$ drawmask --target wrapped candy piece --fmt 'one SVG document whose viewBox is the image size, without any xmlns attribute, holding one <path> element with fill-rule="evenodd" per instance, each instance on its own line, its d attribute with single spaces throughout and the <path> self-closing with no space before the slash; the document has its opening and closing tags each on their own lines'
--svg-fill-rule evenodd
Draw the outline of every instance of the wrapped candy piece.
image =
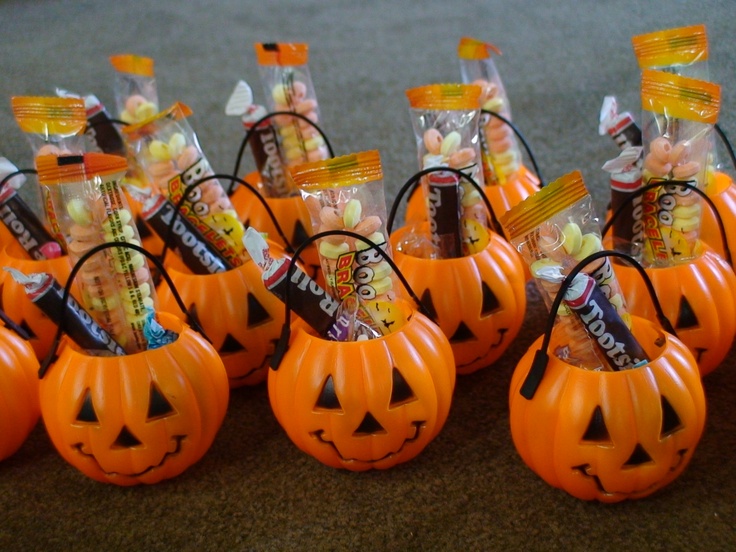
<svg viewBox="0 0 736 552">
<path fill-rule="evenodd" d="M 598 220 L 594 213 L 592 200 L 578 171 L 574 171 L 558 179 L 512 208 L 501 218 L 500 222 L 511 243 L 520 253 L 527 263 L 544 300 L 549 309 L 559 289 L 559 281 L 543 276 L 549 272 L 567 274 L 581 261 L 593 253 L 603 250 Z M 587 334 L 569 308 L 565 307 L 558 312 L 557 322 L 565 328 L 570 338 L 569 342 L 558 355 L 577 365 L 590 369 L 599 369 L 605 365 Z M 593 278 L 628 326 L 630 318 L 620 286 L 607 256 L 586 265 L 582 270 Z"/>
<path fill-rule="evenodd" d="M 477 85 L 460 84 L 435 84 L 410 89 L 405 92 L 409 100 L 413 127 L 416 140 L 420 170 L 436 167 L 448 167 L 462 171 L 475 181 L 481 188 L 484 184 L 478 132 L 480 114 L 479 97 L 482 89 Z M 439 206 L 430 197 L 430 179 L 429 174 L 422 179 L 422 190 L 430 213 L 429 219 L 446 216 L 456 218 L 455 210 L 460 209 L 459 229 L 463 249 L 462 254 L 471 254 L 483 250 L 489 242 L 488 214 L 480 191 L 464 178 L 457 180 L 459 205 L 447 204 L 442 206 L 443 213 L 435 213 Z M 435 250 L 435 257 L 441 252 Z"/>
<path fill-rule="evenodd" d="M 655 70 L 645 70 L 642 74 L 641 86 L 644 157 L 643 170 L 643 184 L 663 182 L 663 186 L 643 193 L 643 220 L 646 231 L 642 252 L 644 264 L 652 266 L 670 266 L 675 263 L 686 262 L 696 256 L 695 247 L 699 237 L 702 207 L 700 195 L 678 183 L 685 181 L 702 190 L 705 186 L 712 145 L 713 126 L 717 122 L 720 106 L 720 87 L 712 83 Z"/>
<path fill-rule="evenodd" d="M 461 70 L 462 82 L 481 86 L 480 105 L 483 110 L 497 113 L 507 120 L 512 121 L 510 103 L 498 71 L 491 54 L 501 55 L 501 51 L 492 44 L 468 37 L 463 37 L 459 42 L 457 51 Z M 521 177 L 522 157 L 518 142 L 513 130 L 499 118 L 482 113 L 479 126 L 482 165 L 485 185 L 506 184 Z M 535 185 L 539 184 L 538 179 L 524 171 L 525 178 L 533 178 Z"/>
<path fill-rule="evenodd" d="M 314 233 L 335 230 L 346 230 L 363 236 L 378 246 L 390 257 L 391 251 L 385 228 L 386 213 L 381 162 L 377 151 L 373 150 L 305 164 L 292 168 L 292 177 L 299 188 L 309 211 Z M 333 235 L 318 240 L 318 251 L 329 294 L 341 301 L 353 293 L 361 300 L 361 314 L 367 315 L 366 322 L 373 321 L 373 327 L 382 334 L 390 333 L 402 324 L 383 316 L 382 309 L 388 309 L 397 297 L 396 277 L 390 264 L 367 242 L 341 235 Z"/>
<path fill-rule="evenodd" d="M 564 293 L 564 302 L 580 320 L 599 352 L 599 356 L 607 362 L 607 368 L 615 371 L 632 368 L 645 364 L 648 360 L 646 354 L 641 345 L 592 277 L 584 273 L 578 273 Z M 559 283 L 565 278 L 559 273 L 556 278 Z"/>
<path fill-rule="evenodd" d="M 28 254 L 32 258 L 38 260 L 51 259 L 59 257 L 64 253 L 63 248 L 50 233 L 41 220 L 21 196 L 18 191 L 26 180 L 22 173 L 4 180 L 10 175 L 18 171 L 16 167 L 4 157 L 0 157 L 0 181 L 5 181 L 0 189 L 0 219 L 7 229 L 9 233 Z"/>
<path fill-rule="evenodd" d="M 273 117 L 272 121 L 277 130 L 279 142 L 284 161 L 288 168 L 307 161 L 312 162 L 327 159 L 330 154 L 319 131 L 310 123 L 319 124 L 321 119 L 319 107 L 308 64 L 308 45 L 303 43 L 256 43 L 255 48 L 259 72 L 266 99 L 266 106 L 271 112 L 284 111 L 294 112 L 307 118 L 308 122 L 300 118 L 286 115 Z"/>
<path fill-rule="evenodd" d="M 641 169 L 642 147 L 628 147 L 620 152 L 618 157 L 607 162 L 602 166 L 602 170 L 609 173 L 611 196 L 611 212 L 617 214 L 612 226 L 612 234 L 614 249 L 636 256 L 639 252 L 639 248 L 643 240 L 642 199 L 640 195 L 631 196 L 642 186 L 642 173 Z"/>
<path fill-rule="evenodd" d="M 116 110 L 121 120 L 127 123 L 136 123 L 147 119 L 155 115 L 159 110 L 159 103 L 154 71 L 154 60 L 148 57 L 131 54 L 119 54 L 110 56 L 109 60 L 115 71 L 115 76 L 113 88 L 115 98 Z"/>
<path fill-rule="evenodd" d="M 352 340 L 357 307 L 353 301 L 348 304 L 354 305 L 351 312 L 345 308 L 341 313 L 341 308 L 345 301 L 341 303 L 329 294 L 296 265 L 289 280 L 288 273 L 290 262 L 288 258 L 272 258 L 269 244 L 258 231 L 251 227 L 246 230 L 243 241 L 251 257 L 263 272 L 263 282 L 266 288 L 284 302 L 288 292 L 292 311 L 304 321 L 321 336 L 329 340 L 340 341 Z"/>
<path fill-rule="evenodd" d="M 189 186 L 202 179 L 215 175 L 199 144 L 196 134 L 186 120 L 192 113 L 186 104 L 176 103 L 168 109 L 140 123 L 126 127 L 124 133 L 138 162 L 154 185 L 175 204 L 179 203 Z M 195 187 L 181 205 L 181 213 L 201 230 L 203 234 L 232 266 L 241 266 L 248 258 L 242 243 L 244 228 L 222 184 L 216 179 L 210 179 Z"/>
<path fill-rule="evenodd" d="M 267 110 L 264 106 L 253 103 L 253 93 L 247 82 L 241 80 L 237 84 L 227 103 L 225 111 L 227 115 L 240 117 L 246 133 L 250 132 L 249 145 L 255 162 L 256 168 L 261 177 L 259 191 L 266 197 L 288 197 L 299 193 L 287 174 L 283 157 L 281 151 L 276 128 L 269 118 L 257 123 L 267 115 Z"/>
<path fill-rule="evenodd" d="M 40 156 L 37 160 L 40 183 L 47 188 L 52 203 L 59 216 L 60 229 L 65 237 L 70 260 L 75 264 L 86 253 L 101 243 L 118 242 L 140 245 L 140 239 L 121 186 L 128 165 L 123 157 L 106 154 L 88 153 L 82 156 Z M 99 324 L 129 353 L 140 352 L 148 347 L 143 332 L 147 311 L 156 306 L 155 289 L 145 256 L 138 252 L 122 246 L 99 251 L 83 263 L 79 269 L 76 282 L 81 292 L 82 304 Z"/>
<path fill-rule="evenodd" d="M 87 350 L 91 354 L 108 356 L 113 355 L 124 355 L 125 351 L 91 316 L 71 295 L 67 299 L 67 303 L 63 302 L 64 287 L 50 274 L 44 273 L 24 274 L 18 270 L 8 267 L 4 267 L 16 282 L 23 286 L 24 290 L 33 303 L 57 325 L 61 324 L 63 319 L 63 327 L 68 336 L 80 347 Z"/>
</svg>

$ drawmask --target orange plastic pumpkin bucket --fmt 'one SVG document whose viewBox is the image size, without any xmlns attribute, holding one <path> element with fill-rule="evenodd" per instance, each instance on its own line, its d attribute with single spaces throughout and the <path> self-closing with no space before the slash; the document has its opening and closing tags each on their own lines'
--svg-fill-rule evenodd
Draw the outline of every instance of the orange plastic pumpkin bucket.
<svg viewBox="0 0 736 552">
<path fill-rule="evenodd" d="M 455 371 L 452 350 L 446 337 L 435 324 L 404 300 L 394 304 L 405 323 L 394 332 L 375 339 L 349 342 L 329 341 L 318 336 L 300 320 L 290 325 L 290 307 L 287 293 L 283 333 L 268 376 L 269 400 L 276 419 L 296 446 L 328 466 L 356 471 L 388 468 L 414 458 L 437 436 L 448 417 L 455 380 Z M 370 241 L 346 230 L 317 233 L 311 240 L 338 233 Z M 370 244 L 373 249 L 380 252 L 399 275 L 396 265 L 379 246 Z"/>
<path fill-rule="evenodd" d="M 552 329 L 562 294 L 582 266 L 593 259 L 605 255 L 627 256 L 605 251 L 593 255 L 578 265 L 565 280 L 551 309 L 545 334 L 537 339 L 518 363 L 513 375 L 509 392 L 510 422 L 512 437 L 517 451 L 527 466 L 549 484 L 581 499 L 611 502 L 645 497 L 669 484 L 681 474 L 690 461 L 704 429 L 706 410 L 703 387 L 695 360 L 684 344 L 672 333 L 641 317 L 632 316 L 632 331 L 648 355 L 648 362 L 643 366 L 621 371 L 588 371 L 546 353 L 560 344 L 560 334 Z M 644 270 L 637 264 L 635 268 L 645 281 L 661 323 L 671 330 Z"/>
<path fill-rule="evenodd" d="M 229 391 L 225 369 L 220 357 L 204 336 L 195 320 L 191 320 L 192 328 L 171 314 L 159 311 L 158 318 L 162 327 L 179 335 L 173 342 L 134 354 L 107 357 L 91 356 L 63 335 L 63 318 L 55 337 L 55 345 L 39 370 L 41 412 L 49 437 L 60 455 L 83 474 L 95 480 L 124 486 L 154 483 L 179 475 L 203 456 L 212 444 L 226 413 Z M 93 248 L 82 257 L 72 270 L 69 281 L 73 280 L 77 269 L 92 255 L 105 248 L 126 246 L 146 255 L 155 263 L 168 284 L 173 285 L 162 264 L 143 248 L 125 243 L 106 243 Z M 64 298 L 70 293 L 68 281 Z M 186 311 L 180 298 L 177 303 Z"/>
</svg>

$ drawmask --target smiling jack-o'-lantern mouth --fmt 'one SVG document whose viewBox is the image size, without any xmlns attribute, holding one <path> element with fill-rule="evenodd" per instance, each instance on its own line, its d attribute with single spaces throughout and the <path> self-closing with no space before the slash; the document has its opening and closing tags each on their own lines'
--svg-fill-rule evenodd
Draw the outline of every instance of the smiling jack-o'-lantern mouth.
<svg viewBox="0 0 736 552">
<path fill-rule="evenodd" d="M 631 495 L 636 495 L 642 493 L 648 494 L 651 490 L 656 488 L 661 485 L 660 480 L 643 489 L 637 490 L 630 493 L 621 493 L 607 490 L 603 484 L 599 476 L 592 471 L 592 466 L 587 463 L 577 466 L 573 466 L 573 470 L 581 474 L 583 477 L 591 479 L 594 481 L 599 492 L 604 495 L 613 496 L 624 494 Z M 674 464 L 669 468 L 669 472 L 675 472 L 683 463 L 689 449 L 681 449 L 677 451 Z"/>
<path fill-rule="evenodd" d="M 411 424 L 414 428 L 414 435 L 404 440 L 398 450 L 388 453 L 380 458 L 367 460 L 356 458 L 347 458 L 342 455 L 334 442 L 324 438 L 325 430 L 319 430 L 309 433 L 313 438 L 333 448 L 342 461 L 347 463 L 358 462 L 368 464 L 373 464 L 384 460 L 401 453 L 407 445 L 416 442 L 419 438 L 426 424 L 426 421 L 416 421 Z"/>
<path fill-rule="evenodd" d="M 172 435 L 172 440 L 175 444 L 174 450 L 166 452 L 158 464 L 150 466 L 141 472 L 133 473 L 108 472 L 102 467 L 97 459 L 94 455 L 83 450 L 85 444 L 81 443 L 72 444 L 72 449 L 77 451 L 81 455 L 94 461 L 99 469 L 108 476 L 115 476 L 138 477 L 146 474 L 153 470 L 162 466 L 166 461 L 169 458 L 176 455 L 181 452 L 182 443 L 186 437 L 185 435 Z"/>
</svg>

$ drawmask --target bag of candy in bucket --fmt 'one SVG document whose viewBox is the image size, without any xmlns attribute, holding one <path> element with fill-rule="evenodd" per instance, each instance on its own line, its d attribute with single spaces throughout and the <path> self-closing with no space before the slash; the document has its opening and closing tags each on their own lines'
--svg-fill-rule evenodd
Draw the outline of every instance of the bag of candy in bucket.
<svg viewBox="0 0 736 552">
<path fill-rule="evenodd" d="M 248 257 L 242 243 L 244 229 L 226 192 L 214 173 L 198 142 L 197 136 L 187 121 L 192 112 L 186 104 L 176 103 L 168 109 L 140 123 L 126 127 L 124 133 L 137 159 L 155 188 L 180 207 L 182 214 L 198 228 L 232 266 L 240 266 Z M 192 186 L 202 180 L 201 185 Z"/>
<path fill-rule="evenodd" d="M 255 47 L 259 71 L 266 99 L 266 107 L 272 112 L 293 112 L 301 117 L 295 117 L 287 114 L 275 116 L 272 121 L 277 130 L 280 147 L 286 165 L 290 167 L 307 161 L 311 162 L 328 159 L 329 153 L 321 134 L 313 125 L 320 123 L 320 111 L 308 64 L 308 45 L 303 43 L 256 43 Z"/>
<path fill-rule="evenodd" d="M 643 185 L 661 183 L 662 185 L 643 193 L 644 242 L 642 252 L 644 264 L 648 266 L 668 266 L 674 263 L 686 262 L 695 256 L 694 249 L 699 237 L 702 206 L 700 195 L 677 183 L 687 182 L 702 190 L 704 189 L 712 143 L 711 136 L 720 109 L 720 87 L 716 84 L 653 70 L 647 70 L 642 73 L 641 90 L 643 113 Z"/>
<path fill-rule="evenodd" d="M 127 169 L 125 158 L 108 154 L 88 153 L 80 156 L 41 156 L 37 159 L 39 180 L 46 190 L 57 215 L 60 229 L 64 237 L 71 262 L 76 264 L 82 256 L 93 248 L 107 242 L 122 242 L 140 245 L 140 239 L 122 188 L 121 182 Z M 148 315 L 156 306 L 156 294 L 146 259 L 142 254 L 122 248 L 97 252 L 79 271 L 77 283 L 81 293 L 81 304 L 105 331 L 130 354 L 144 350 L 148 347 L 144 329 Z"/>
<path fill-rule="evenodd" d="M 507 212 L 500 221 L 512 244 L 519 252 L 527 263 L 546 305 L 550 308 L 563 279 L 577 263 L 590 255 L 603 249 L 598 221 L 594 212 L 592 199 L 586 189 L 582 176 L 577 170 L 554 181 Z M 554 352 L 569 363 L 589 369 L 606 369 L 607 363 L 595 346 L 582 324 L 569 307 L 564 306 L 558 312 L 558 322 L 566 331 L 570 341 Z M 602 258 L 586 266 L 584 270 L 602 290 L 604 294 L 627 325 L 631 322 L 623 295 L 609 258 Z"/>
<path fill-rule="evenodd" d="M 484 184 L 478 133 L 480 86 L 453 83 L 428 85 L 407 90 L 417 148 L 420 171 L 436 167 L 446 167 L 460 171 L 474 181 L 481 188 Z M 431 240 L 417 227 L 413 243 L 402 244 L 404 252 L 417 257 L 436 258 L 450 258 L 474 253 L 485 248 L 489 237 L 489 223 L 488 214 L 481 192 L 463 177 L 448 171 L 424 175 L 422 182 L 422 193 L 410 197 L 406 218 L 408 223 L 427 220 L 433 229 L 438 225 L 456 225 L 460 230 L 460 247 L 455 239 Z M 412 208 L 416 212 L 421 210 L 422 215 L 414 218 L 411 214 Z M 423 196 L 424 201 L 417 200 Z"/>
<path fill-rule="evenodd" d="M 391 250 L 385 225 L 386 213 L 383 184 L 383 174 L 379 153 L 373 150 L 305 164 L 292 168 L 292 176 L 301 192 L 310 214 L 315 235 L 326 231 L 343 230 L 365 237 L 367 241 L 341 235 L 326 236 L 318 240 L 318 251 L 328 293 L 341 302 L 353 295 L 358 299 L 359 335 L 375 337 L 391 333 L 406 322 L 390 315 L 400 311 L 392 306 L 399 293 L 395 284 L 396 276 L 391 266 L 370 244 L 376 244 L 390 256 Z"/>
</svg>

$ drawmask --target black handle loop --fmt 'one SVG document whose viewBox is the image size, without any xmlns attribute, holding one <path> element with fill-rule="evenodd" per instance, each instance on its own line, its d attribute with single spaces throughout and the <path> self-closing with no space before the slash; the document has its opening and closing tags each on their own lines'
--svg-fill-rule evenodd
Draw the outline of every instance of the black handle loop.
<svg viewBox="0 0 736 552">
<path fill-rule="evenodd" d="M 129 248 L 146 256 L 156 267 L 167 283 L 178 306 L 186 316 L 188 325 L 203 336 L 207 341 L 211 342 L 196 318 L 188 309 L 181 298 L 163 264 L 155 255 L 138 245 L 125 242 L 107 242 L 98 245 L 83 254 L 72 268 L 64 288 L 62 299 L 62 304 L 68 304 L 72 284 L 81 267 L 90 257 L 99 252 L 114 247 Z M 57 357 L 56 353 L 64 330 L 64 318 L 63 314 L 60 318 L 56 333 L 50 349 L 39 370 L 39 378 L 43 378 L 48 369 Z"/>
<path fill-rule="evenodd" d="M 20 175 L 31 174 L 37 175 L 37 169 L 21 169 L 10 173 L 5 176 L 0 182 L 0 191 L 3 189 L 4 185 L 8 182 L 13 178 Z"/>
<path fill-rule="evenodd" d="M 542 343 L 539 349 L 535 353 L 530 370 L 520 389 L 520 394 L 527 399 L 531 400 L 540 384 L 545 372 L 549 357 L 548 350 L 558 310 L 563 300 L 565 293 L 575 277 L 591 262 L 604 257 L 617 257 L 624 260 L 637 270 L 643 280 L 654 305 L 657 320 L 665 331 L 675 336 L 677 335 L 675 330 L 671 323 L 664 313 L 651 280 L 642 265 L 629 255 L 618 251 L 603 250 L 594 253 L 580 261 L 563 280 L 550 308 L 547 320 Z"/>
<path fill-rule="evenodd" d="M 417 187 L 422 177 L 428 174 L 436 172 L 451 172 L 465 179 L 479 192 L 490 217 L 492 230 L 500 235 L 504 234 L 498 221 L 488 198 L 477 181 L 461 170 L 451 167 L 437 166 L 427 168 L 420 171 L 411 176 L 401 187 L 397 193 L 394 201 L 389 213 L 386 226 L 388 234 L 391 234 L 400 203 L 406 193 L 410 190 L 414 191 Z"/>
<path fill-rule="evenodd" d="M 240 169 L 240 166 L 245 149 L 251 138 L 258 126 L 276 116 L 290 116 L 301 119 L 313 127 L 321 136 L 329 152 L 330 157 L 334 157 L 334 151 L 326 135 L 320 127 L 314 122 L 304 115 L 290 111 L 275 111 L 267 114 L 256 121 L 246 132 L 241 142 L 236 158 L 235 166 L 233 172 L 233 176 L 237 176 Z M 228 190 L 228 196 L 233 193 L 234 180 Z"/>
<path fill-rule="evenodd" d="M 431 319 L 431 315 L 412 289 L 410 285 L 393 260 L 380 245 L 361 235 L 347 230 L 330 230 L 321 232 L 307 238 L 303 243 L 299 245 L 289 262 L 286 278 L 288 284 L 285 288 L 284 301 L 285 314 L 281 334 L 270 362 L 270 366 L 274 371 L 278 369 L 289 344 L 291 333 L 291 319 L 290 284 L 296 267 L 296 263 L 300 258 L 301 252 L 314 241 L 330 236 L 340 235 L 353 238 L 361 241 L 380 254 L 385 261 L 387 261 L 416 305 L 417 309 L 424 315 Z"/>
<path fill-rule="evenodd" d="M 726 148 L 731 160 L 734 169 L 736 169 L 736 153 L 733 147 L 725 133 L 722 129 L 719 124 L 715 123 L 714 128 L 721 141 Z"/>
<path fill-rule="evenodd" d="M 488 110 L 482 109 L 481 113 L 490 115 L 497 118 L 510 127 L 523 146 L 538 178 L 540 182 L 540 187 L 546 187 L 546 182 L 543 178 L 534 154 L 531 148 L 525 138 L 515 124 L 505 117 L 496 112 Z"/>
<path fill-rule="evenodd" d="M 732 257 L 724 224 L 716 206 L 713 201 L 707 194 L 692 183 L 694 181 L 676 180 L 666 180 L 652 179 L 649 183 L 628 194 L 618 208 L 614 211 L 609 219 L 604 225 L 601 231 L 602 236 L 606 235 L 613 225 L 614 222 L 629 204 L 637 197 L 650 190 L 667 185 L 675 185 L 684 187 L 693 191 L 699 195 L 709 206 L 716 218 L 718 224 L 720 236 L 724 249 L 725 260 L 732 268 L 734 267 Z"/>
<path fill-rule="evenodd" d="M 221 174 L 213 174 L 204 177 L 192 183 L 186 187 L 184 192 L 176 203 L 176 207 L 174 215 L 169 223 L 160 256 L 162 261 L 164 260 L 169 248 L 168 245 L 171 241 L 173 234 L 173 228 L 178 216 L 182 216 L 181 209 L 185 201 L 191 201 L 190 196 L 191 192 L 200 185 L 208 181 L 219 179 L 226 179 L 239 183 L 249 190 L 263 206 L 276 229 L 278 235 L 283 241 L 285 245 L 285 249 L 290 253 L 294 250 L 290 242 L 286 237 L 276 217 L 263 196 L 256 190 L 254 186 L 245 180 L 231 175 Z"/>
</svg>

